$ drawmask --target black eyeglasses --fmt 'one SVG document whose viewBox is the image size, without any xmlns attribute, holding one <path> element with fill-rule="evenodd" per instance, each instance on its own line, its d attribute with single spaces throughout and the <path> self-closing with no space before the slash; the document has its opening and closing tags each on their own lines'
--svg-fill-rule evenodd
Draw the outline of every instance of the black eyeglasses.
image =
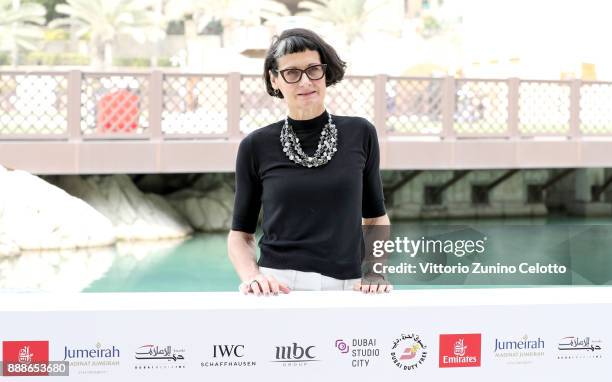
<svg viewBox="0 0 612 382">
<path fill-rule="evenodd" d="M 319 64 L 310 66 L 303 70 L 302 69 L 292 68 L 281 70 L 274 69 L 276 72 L 281 74 L 283 78 L 287 83 L 291 84 L 299 82 L 301 79 L 303 74 L 306 73 L 307 77 L 311 80 L 317 80 L 321 79 L 325 75 L 326 69 L 327 64 Z"/>
</svg>

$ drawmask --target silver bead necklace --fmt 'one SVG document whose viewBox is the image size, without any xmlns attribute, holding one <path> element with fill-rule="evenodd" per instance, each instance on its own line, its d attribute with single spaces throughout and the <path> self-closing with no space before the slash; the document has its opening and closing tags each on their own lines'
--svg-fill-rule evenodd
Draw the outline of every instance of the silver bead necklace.
<svg viewBox="0 0 612 382">
<path fill-rule="evenodd" d="M 324 127 L 321 132 L 317 149 L 312 157 L 305 154 L 301 147 L 299 139 L 289 124 L 287 115 L 281 131 L 280 139 L 283 150 L 289 159 L 297 164 L 310 168 L 324 165 L 331 160 L 337 150 L 337 130 L 332 120 L 331 114 L 328 113 L 328 122 Z"/>
</svg>

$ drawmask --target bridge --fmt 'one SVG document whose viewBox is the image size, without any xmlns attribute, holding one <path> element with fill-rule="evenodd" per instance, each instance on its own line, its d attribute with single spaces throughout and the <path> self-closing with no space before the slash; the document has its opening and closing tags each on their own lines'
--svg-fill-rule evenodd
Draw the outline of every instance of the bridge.
<svg viewBox="0 0 612 382">
<path fill-rule="evenodd" d="M 25 71 L 0 71 L 0 165 L 42 174 L 171 173 L 198 172 L 232 172 L 239 141 L 251 131 L 285 117 L 283 101 L 267 96 L 261 76 L 236 73 L 208 74 L 153 71 L 141 72 Z M 409 77 L 375 76 L 348 76 L 339 84 L 328 89 L 326 106 L 332 114 L 364 116 L 376 125 L 381 149 L 381 168 L 422 170 L 443 169 L 505 169 L 606 167 L 612 162 L 612 83 L 575 80 L 553 81 L 548 80 Z"/>
</svg>

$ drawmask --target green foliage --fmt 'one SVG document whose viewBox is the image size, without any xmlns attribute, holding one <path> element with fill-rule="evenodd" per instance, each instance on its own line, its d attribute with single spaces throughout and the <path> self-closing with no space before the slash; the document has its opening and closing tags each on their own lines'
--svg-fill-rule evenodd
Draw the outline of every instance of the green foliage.
<svg viewBox="0 0 612 382">
<path fill-rule="evenodd" d="M 37 42 L 41 40 L 43 36 L 41 25 L 45 24 L 45 8 L 39 4 L 29 3 L 22 4 L 17 10 L 13 8 L 12 0 L 0 0 L 0 49 L 11 49 L 16 45 L 24 49 L 33 50 L 37 48 Z"/>
<path fill-rule="evenodd" d="M 22 0 L 22 3 L 34 3 L 42 5 L 46 10 L 46 22 L 48 22 L 61 16 L 57 11 L 56 13 L 55 7 L 57 4 L 61 4 L 66 3 L 66 0 Z"/>
<path fill-rule="evenodd" d="M 44 31 L 44 40 L 47 41 L 64 41 L 69 39 L 69 32 L 63 29 L 48 29 Z"/>
<path fill-rule="evenodd" d="M 150 67 L 150 57 L 116 57 L 113 61 L 113 65 L 123 67 L 138 67 L 145 68 Z M 158 58 L 158 67 L 170 67 L 171 63 L 170 59 L 166 57 Z"/>
<path fill-rule="evenodd" d="M 169 57 L 158 58 L 158 66 L 161 67 L 172 67 L 172 63 Z"/>
<path fill-rule="evenodd" d="M 25 57 L 22 63 L 26 65 L 43 65 L 48 66 L 71 65 L 88 65 L 90 60 L 88 56 L 76 53 L 65 52 L 59 53 L 53 53 L 34 51 L 36 52 L 29 52 Z"/>
<path fill-rule="evenodd" d="M 443 27 L 439 21 L 435 17 L 431 16 L 425 16 L 423 19 L 423 30 L 422 35 L 427 38 L 434 36 L 440 33 L 443 29 Z"/>
<path fill-rule="evenodd" d="M 10 54 L 7 52 L 0 52 L 0 66 L 5 65 L 10 65 Z"/>
<path fill-rule="evenodd" d="M 88 34 L 94 47 L 94 62 L 103 63 L 109 67 L 112 63 L 112 44 L 122 35 L 131 37 L 136 41 L 141 44 L 147 41 L 157 41 L 165 36 L 166 21 L 152 10 L 157 0 L 67 0 L 67 4 L 58 4 L 55 9 L 66 17 L 56 19 L 50 22 L 49 26 L 53 28 L 59 27 L 72 28 L 77 38 L 81 39 Z"/>
</svg>

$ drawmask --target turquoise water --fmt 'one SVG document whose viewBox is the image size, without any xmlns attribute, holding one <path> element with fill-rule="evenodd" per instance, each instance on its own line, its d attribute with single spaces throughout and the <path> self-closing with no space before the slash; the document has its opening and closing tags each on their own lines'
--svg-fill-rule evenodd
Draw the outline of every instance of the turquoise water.
<svg viewBox="0 0 612 382">
<path fill-rule="evenodd" d="M 111 248 L 92 249 L 76 251 L 25 253 L 17 257 L 0 258 L 0 291 L 16 290 L 57 292 L 62 291 L 101 292 L 162 292 L 235 291 L 239 281 L 227 256 L 226 233 L 197 234 L 186 240 L 177 242 L 123 243 Z M 529 238 L 529 232 L 504 239 L 518 246 L 523 242 L 530 240 L 537 242 L 532 254 L 524 252 L 524 256 L 535 256 L 540 260 L 553 260 L 570 266 L 571 272 L 560 279 L 547 275 L 539 276 L 535 281 L 522 277 L 513 279 L 492 275 L 476 278 L 455 275 L 438 277 L 418 277 L 400 280 L 404 285 L 396 285 L 396 289 L 498 287 L 505 285 L 520 287 L 538 285 L 612 285 L 612 219 L 592 219 L 546 218 L 542 219 L 480 220 L 427 221 L 427 224 L 475 225 L 480 223 L 494 227 L 520 225 L 532 225 L 536 227 L 555 227 L 566 225 L 573 227 L 602 227 L 611 231 L 592 234 L 586 231 L 580 233 L 568 248 L 550 254 L 550 248 L 559 248 L 552 237 Z M 392 237 L 404 235 L 412 230 L 417 222 L 393 223 Z M 455 259 L 444 259 L 443 263 L 470 262 L 469 258 Z M 512 232 L 512 227 L 506 227 L 504 232 Z"/>
</svg>

